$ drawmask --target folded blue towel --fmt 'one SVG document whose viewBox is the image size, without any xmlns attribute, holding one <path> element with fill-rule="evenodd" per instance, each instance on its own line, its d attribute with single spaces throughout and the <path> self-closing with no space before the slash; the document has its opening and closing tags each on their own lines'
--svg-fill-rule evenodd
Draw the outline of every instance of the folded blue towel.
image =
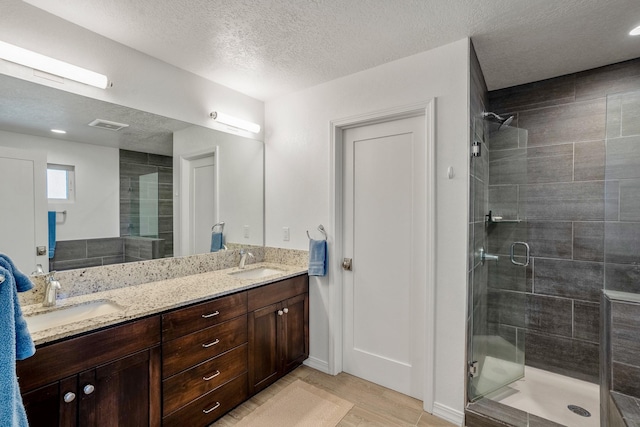
<svg viewBox="0 0 640 427">
<path fill-rule="evenodd" d="M 18 270 L 10 258 L 4 254 L 0 254 L 0 267 L 8 272 L 14 286 L 13 297 L 15 343 L 16 345 L 16 356 L 17 360 L 22 360 L 32 356 L 35 352 L 35 347 L 31 337 L 25 320 L 22 315 L 21 307 L 19 303 L 16 291 L 23 292 L 31 289 L 33 285 L 28 276 Z M 1 286 L 3 286 L 7 279 L 5 273 L 5 282 Z"/>
<path fill-rule="evenodd" d="M 33 288 L 33 284 L 28 276 L 20 271 L 8 255 L 0 253 L 0 265 L 11 272 L 15 280 L 18 293 L 19 292 L 24 292 L 29 290 Z"/>
<path fill-rule="evenodd" d="M 0 426 L 29 427 L 21 396 L 16 371 L 16 360 L 23 356 L 28 357 L 24 347 L 27 335 L 32 347 L 33 343 L 26 328 L 26 323 L 22 317 L 16 293 L 16 281 L 11 270 L 0 265 L 0 273 L 5 279 L 0 285 L 0 302 L 2 306 L 0 310 L 0 395 L 4 397 L 0 401 Z M 27 333 L 19 337 L 17 335 L 24 325 L 24 330 L 21 334 Z M 28 356 L 36 352 L 34 348 Z M 9 264 L 3 261 L 4 265 Z M 21 319 L 21 323 L 16 322 Z"/>
<path fill-rule="evenodd" d="M 56 211 L 48 211 L 48 233 L 49 255 L 49 259 L 54 258 L 56 245 Z"/>
<path fill-rule="evenodd" d="M 221 232 L 212 232 L 211 239 L 211 252 L 216 252 L 222 249 L 223 248 L 224 240 L 223 233 Z"/>
<path fill-rule="evenodd" d="M 309 250 L 309 257 L 308 276 L 325 276 L 327 272 L 327 244 L 326 240 L 316 240 L 310 239 Z"/>
</svg>

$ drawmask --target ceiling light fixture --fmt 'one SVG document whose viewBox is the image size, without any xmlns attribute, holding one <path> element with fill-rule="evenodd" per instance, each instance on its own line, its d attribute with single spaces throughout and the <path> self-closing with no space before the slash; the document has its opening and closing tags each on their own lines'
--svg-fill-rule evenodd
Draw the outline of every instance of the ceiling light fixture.
<svg viewBox="0 0 640 427">
<path fill-rule="evenodd" d="M 633 36 L 640 35 L 640 26 L 638 26 L 631 30 L 629 34 Z"/>
<path fill-rule="evenodd" d="M 259 133 L 261 128 L 258 124 L 248 121 L 231 116 L 224 113 L 214 111 L 210 113 L 210 117 L 215 120 L 223 124 L 239 129 L 248 131 L 254 133 Z"/>
<path fill-rule="evenodd" d="M 51 132 L 59 134 L 66 134 L 66 131 L 65 130 L 55 129 L 51 129 Z"/>
<path fill-rule="evenodd" d="M 0 59 L 15 63 L 51 74 L 103 89 L 106 89 L 109 84 L 107 76 L 55 59 L 0 41 Z"/>
</svg>

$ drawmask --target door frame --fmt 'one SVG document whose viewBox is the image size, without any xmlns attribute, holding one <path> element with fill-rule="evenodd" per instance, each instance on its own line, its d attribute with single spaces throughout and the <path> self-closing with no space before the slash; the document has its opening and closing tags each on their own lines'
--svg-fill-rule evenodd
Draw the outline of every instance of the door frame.
<svg viewBox="0 0 640 427">
<path fill-rule="evenodd" d="M 183 256 L 188 254 L 191 246 L 190 243 L 191 206 L 190 163 L 191 161 L 210 156 L 214 156 L 214 172 L 215 180 L 213 188 L 215 196 L 215 213 L 216 219 L 220 217 L 219 188 L 219 146 L 215 146 L 211 148 L 183 154 L 179 157 L 180 196 L 178 199 L 179 207 L 177 210 L 179 213 L 179 255 Z M 174 248 L 174 253 L 178 252 Z M 174 245 L 176 240 L 174 237 Z"/>
<path fill-rule="evenodd" d="M 330 121 L 330 165 L 329 224 L 334 233 L 334 240 L 328 244 L 333 247 L 329 251 L 329 289 L 329 355 L 328 366 L 330 374 L 335 375 L 343 371 L 344 292 L 341 262 L 343 255 L 343 165 L 343 130 L 350 128 L 413 117 L 424 116 L 425 120 L 426 156 L 425 160 L 427 181 L 426 190 L 427 213 L 426 224 L 427 259 L 425 260 L 427 273 L 425 312 L 425 330 L 424 351 L 425 361 L 424 396 L 423 407 L 428 412 L 432 412 L 434 399 L 435 329 L 435 207 L 436 189 L 435 140 L 435 97 L 427 101 Z"/>
</svg>

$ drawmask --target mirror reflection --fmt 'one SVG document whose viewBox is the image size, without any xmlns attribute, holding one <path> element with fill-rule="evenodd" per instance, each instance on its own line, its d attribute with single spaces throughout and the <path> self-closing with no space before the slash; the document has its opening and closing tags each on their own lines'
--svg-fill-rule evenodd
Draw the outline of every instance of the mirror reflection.
<svg viewBox="0 0 640 427">
<path fill-rule="evenodd" d="M 0 76 L 0 167 L 8 184 L 0 192 L 5 209 L 0 210 L 0 251 L 9 254 L 24 272 L 34 271 L 37 264 L 59 270 L 208 252 L 212 250 L 212 226 L 224 221 L 224 244 L 264 245 L 263 196 L 264 148 L 262 142 L 70 93 L 7 76 Z"/>
</svg>

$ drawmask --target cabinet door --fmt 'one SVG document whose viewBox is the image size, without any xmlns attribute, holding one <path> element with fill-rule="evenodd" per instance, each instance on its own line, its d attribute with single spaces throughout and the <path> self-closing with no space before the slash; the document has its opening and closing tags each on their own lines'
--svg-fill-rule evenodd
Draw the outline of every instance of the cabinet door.
<svg viewBox="0 0 640 427">
<path fill-rule="evenodd" d="M 309 346 L 308 337 L 308 319 L 309 315 L 308 304 L 308 294 L 303 294 L 287 300 L 284 304 L 284 314 L 282 317 L 284 334 L 281 349 L 282 353 L 283 373 L 288 372 L 297 366 L 308 357 L 308 350 Z"/>
<path fill-rule="evenodd" d="M 77 391 L 77 376 L 74 376 L 48 385 L 32 391 L 23 395 L 23 401 L 30 427 L 50 427 L 54 426 L 65 427 L 75 427 L 77 424 L 77 410 L 78 406 Z"/>
<path fill-rule="evenodd" d="M 278 348 L 280 336 L 279 330 L 282 316 L 278 316 L 278 312 L 281 308 L 281 303 L 276 303 L 249 313 L 248 329 L 249 331 L 249 393 L 254 394 L 267 386 L 277 379 L 279 374 L 281 365 Z"/>
</svg>

